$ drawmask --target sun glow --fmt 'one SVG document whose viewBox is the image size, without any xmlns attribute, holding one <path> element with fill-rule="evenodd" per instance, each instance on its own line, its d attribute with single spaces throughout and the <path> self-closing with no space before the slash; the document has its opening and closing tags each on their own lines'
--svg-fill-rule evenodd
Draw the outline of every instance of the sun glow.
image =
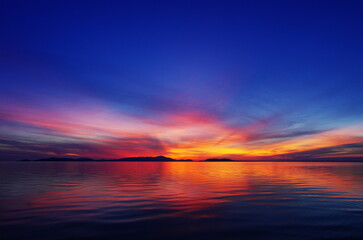
<svg viewBox="0 0 363 240">
<path fill-rule="evenodd" d="M 163 155 L 177 159 L 190 159 L 199 160 L 207 158 L 224 157 L 235 159 L 245 159 L 274 158 L 293 153 L 342 145 L 362 142 L 363 124 L 359 124 L 318 133 L 299 136 L 270 139 L 264 137 L 262 133 L 270 123 L 266 120 L 252 123 L 241 127 L 230 125 L 212 115 L 189 112 L 171 113 L 164 116 L 163 120 L 137 117 L 121 113 L 116 113 L 104 106 L 99 106 L 90 110 L 90 107 L 83 111 L 78 108 L 73 110 L 43 112 L 35 109 L 31 111 L 24 111 L 18 110 L 16 114 L 8 114 L 4 116 L 10 121 L 27 126 L 31 130 L 27 133 L 33 137 L 37 136 L 36 148 L 28 150 L 41 153 L 50 152 L 54 155 L 73 156 L 82 156 L 102 158 L 114 158 L 134 156 L 148 156 Z M 47 149 L 51 142 L 57 149 L 50 151 L 42 151 L 42 146 Z M 22 134 L 26 137 L 23 133 L 13 130 L 10 134 Z M 58 150 L 57 145 L 63 146 Z"/>
</svg>

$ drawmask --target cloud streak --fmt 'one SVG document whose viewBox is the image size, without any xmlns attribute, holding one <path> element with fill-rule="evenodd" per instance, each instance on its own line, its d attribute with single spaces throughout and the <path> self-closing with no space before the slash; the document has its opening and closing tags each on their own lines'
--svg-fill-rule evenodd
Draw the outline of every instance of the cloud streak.
<svg viewBox="0 0 363 240">
<path fill-rule="evenodd" d="M 363 142 L 363 125 L 359 124 L 328 130 L 313 130 L 307 131 L 286 127 L 279 132 L 276 126 L 285 116 L 283 115 L 261 118 L 241 126 L 232 124 L 213 113 L 193 111 L 165 112 L 162 117 L 149 118 L 129 115 L 100 104 L 94 104 L 90 106 L 82 106 L 78 105 L 64 109 L 60 108 L 47 110 L 33 109 L 29 106 L 12 106 L 1 110 L 0 119 L 3 124 L 0 128 L 1 136 L 1 153 L 8 158 L 31 158 L 41 156 L 59 156 L 78 157 L 111 158 L 164 155 L 178 159 L 192 158 L 197 160 L 212 157 L 228 157 L 239 160 L 250 159 L 300 158 L 309 154 L 312 156 L 349 155 L 359 156 L 361 149 L 357 147 L 344 148 L 338 146 L 351 146 L 348 144 L 359 144 Z"/>
</svg>

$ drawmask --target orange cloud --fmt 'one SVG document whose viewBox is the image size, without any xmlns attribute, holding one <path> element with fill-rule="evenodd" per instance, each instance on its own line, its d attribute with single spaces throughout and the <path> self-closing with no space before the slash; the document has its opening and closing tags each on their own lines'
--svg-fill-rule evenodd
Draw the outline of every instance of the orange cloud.
<svg viewBox="0 0 363 240">
<path fill-rule="evenodd" d="M 104 106 L 98 105 L 91 108 L 76 108 L 72 109 L 43 111 L 35 109 L 18 108 L 14 111 L 1 114 L 1 118 L 14 123 L 18 123 L 39 128 L 35 133 L 30 128 L 24 133 L 18 133 L 24 138 L 27 134 L 36 134 L 43 137 L 39 140 L 32 137 L 30 141 L 36 141 L 37 147 L 28 147 L 30 151 L 49 153 L 53 155 L 78 156 L 105 158 L 164 155 L 178 159 L 192 158 L 198 160 L 213 157 L 227 157 L 235 159 L 252 159 L 281 157 L 281 155 L 347 144 L 363 142 L 363 124 L 345 127 L 323 132 L 319 132 L 306 135 L 283 138 L 277 138 L 272 141 L 257 137 L 262 132 L 268 128 L 277 118 L 263 119 L 241 127 L 231 126 L 214 115 L 194 111 L 188 112 L 170 113 L 157 119 L 137 117 L 113 111 Z M 55 147 L 56 151 L 48 150 Z M 10 134 L 15 134 L 16 128 Z"/>
</svg>

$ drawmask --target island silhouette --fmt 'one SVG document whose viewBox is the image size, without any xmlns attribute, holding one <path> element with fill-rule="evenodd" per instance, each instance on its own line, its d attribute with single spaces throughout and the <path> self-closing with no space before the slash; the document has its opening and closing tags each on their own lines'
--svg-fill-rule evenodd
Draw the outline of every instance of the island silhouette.
<svg viewBox="0 0 363 240">
<path fill-rule="evenodd" d="M 184 159 L 178 160 L 163 156 L 159 156 L 153 157 L 148 156 L 146 157 L 131 157 L 115 159 L 102 159 L 82 158 L 62 158 L 54 157 L 41 159 L 31 160 L 26 159 L 20 161 L 77 161 L 81 162 L 90 161 L 117 161 L 134 162 L 132 161 L 141 162 L 163 162 L 178 161 L 176 162 L 183 161 L 187 161 L 189 162 L 194 160 L 188 159 Z"/>
<path fill-rule="evenodd" d="M 104 161 L 113 162 L 363 162 L 363 158 L 359 157 L 325 158 L 317 158 L 295 159 L 275 159 L 243 160 L 236 160 L 225 158 L 210 158 L 203 160 L 181 159 L 175 159 L 163 156 L 157 156 L 155 157 L 148 156 L 144 157 L 131 157 L 115 159 L 103 159 L 81 158 L 69 158 L 55 157 L 39 159 L 31 160 L 27 159 L 19 160 L 20 161 L 38 161 L 42 162 L 53 161 L 53 162 L 57 161 L 62 162 L 66 161 L 69 162 L 106 162 Z"/>
</svg>

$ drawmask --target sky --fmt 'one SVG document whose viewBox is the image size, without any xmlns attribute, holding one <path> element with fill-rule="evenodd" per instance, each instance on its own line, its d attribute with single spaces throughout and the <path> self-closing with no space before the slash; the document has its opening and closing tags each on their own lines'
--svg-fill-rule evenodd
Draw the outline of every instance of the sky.
<svg viewBox="0 0 363 240">
<path fill-rule="evenodd" d="M 202 1 L 198 0 L 168 1 L 76 1 L 31 1 L 3 0 L 0 4 L 0 160 L 34 159 L 52 157 L 111 159 L 126 157 L 163 155 L 177 159 L 229 158 L 239 160 L 282 159 L 306 159 L 363 157 L 363 26 L 363 1 L 307 1 Z"/>
</svg>

